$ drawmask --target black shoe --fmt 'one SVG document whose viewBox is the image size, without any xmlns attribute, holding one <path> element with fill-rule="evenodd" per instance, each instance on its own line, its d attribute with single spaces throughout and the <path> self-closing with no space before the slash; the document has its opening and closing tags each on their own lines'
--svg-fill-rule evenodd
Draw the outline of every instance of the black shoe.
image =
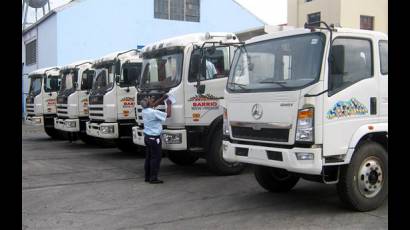
<svg viewBox="0 0 410 230">
<path fill-rule="evenodd" d="M 143 180 L 148 183 L 150 180 L 148 179 Z"/>
<path fill-rule="evenodd" d="M 160 184 L 165 183 L 161 180 L 155 179 L 157 180 L 150 180 L 149 183 L 152 184 Z"/>
</svg>

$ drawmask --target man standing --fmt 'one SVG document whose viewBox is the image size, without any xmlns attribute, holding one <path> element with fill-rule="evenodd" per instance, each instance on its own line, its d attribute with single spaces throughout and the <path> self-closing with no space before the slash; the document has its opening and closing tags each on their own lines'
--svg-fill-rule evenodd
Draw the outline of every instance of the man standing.
<svg viewBox="0 0 410 230">
<path fill-rule="evenodd" d="M 142 116 L 144 124 L 144 142 L 146 146 L 146 157 L 144 166 L 145 172 L 145 182 L 148 182 L 152 184 L 156 184 L 163 183 L 163 181 L 158 179 L 158 174 L 162 155 L 161 148 L 162 143 L 161 140 L 160 135 L 162 131 L 162 124 L 166 119 L 166 118 L 171 116 L 171 101 L 169 100 L 166 101 L 167 105 L 166 113 L 160 111 L 155 109 L 154 108 L 160 104 L 169 97 L 165 94 L 155 102 L 153 98 L 145 99 L 141 100 L 141 105 L 143 108 L 142 112 Z"/>
</svg>

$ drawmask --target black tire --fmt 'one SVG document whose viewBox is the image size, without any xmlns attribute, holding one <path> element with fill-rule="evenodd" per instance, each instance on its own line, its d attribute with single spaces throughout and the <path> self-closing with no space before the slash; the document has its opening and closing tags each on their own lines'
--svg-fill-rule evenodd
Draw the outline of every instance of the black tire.
<svg viewBox="0 0 410 230">
<path fill-rule="evenodd" d="M 82 132 L 78 133 L 78 136 L 80 140 L 86 144 L 91 145 L 96 145 L 96 141 L 94 137 L 93 139 L 93 137 L 86 134 L 87 133 L 80 133 Z"/>
<path fill-rule="evenodd" d="M 255 177 L 258 183 L 265 189 L 271 192 L 278 193 L 287 192 L 291 190 L 297 183 L 300 178 L 294 174 L 283 169 L 276 168 L 263 166 L 255 165 L 254 172 Z"/>
<path fill-rule="evenodd" d="M 214 173 L 218 175 L 235 175 L 239 174 L 244 170 L 245 166 L 245 164 L 238 162 L 233 162 L 235 163 L 228 162 L 223 159 L 222 140 L 222 131 L 221 129 L 217 129 L 213 134 L 211 141 L 211 145 L 210 149 L 206 154 L 207 165 L 210 170 Z"/>
<path fill-rule="evenodd" d="M 350 164 L 341 167 L 340 176 L 337 186 L 337 190 L 340 198 L 349 208 L 359 211 L 369 211 L 380 207 L 387 197 L 388 193 L 388 156 L 387 151 L 379 144 L 371 141 L 367 141 L 358 147 L 352 157 Z M 366 186 L 374 186 L 374 188 L 367 189 Z"/>
<path fill-rule="evenodd" d="M 140 151 L 140 148 L 131 141 L 133 140 L 123 140 L 119 139 L 121 140 L 117 140 L 116 144 L 117 148 L 121 150 L 122 152 L 129 153 L 136 153 Z"/>
<path fill-rule="evenodd" d="M 178 165 L 185 166 L 194 164 L 199 158 L 199 157 L 194 155 L 194 154 L 187 151 L 168 151 L 167 154 L 169 160 L 174 163 Z"/>
<path fill-rule="evenodd" d="M 66 139 L 66 137 L 63 133 L 58 130 L 54 129 L 56 128 L 44 127 L 44 129 L 47 135 L 53 139 L 58 140 L 62 140 Z"/>
</svg>

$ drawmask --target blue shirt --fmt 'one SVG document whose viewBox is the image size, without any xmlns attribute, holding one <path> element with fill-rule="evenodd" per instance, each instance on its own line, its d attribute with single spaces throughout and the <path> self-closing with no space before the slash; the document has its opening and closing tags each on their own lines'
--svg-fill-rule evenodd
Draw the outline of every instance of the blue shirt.
<svg viewBox="0 0 410 230">
<path fill-rule="evenodd" d="M 167 114 L 167 113 L 157 110 L 150 108 L 146 108 L 142 110 L 142 116 L 144 124 L 144 134 L 152 136 L 158 136 L 161 134 L 162 130 L 162 123 L 166 120 Z"/>
</svg>

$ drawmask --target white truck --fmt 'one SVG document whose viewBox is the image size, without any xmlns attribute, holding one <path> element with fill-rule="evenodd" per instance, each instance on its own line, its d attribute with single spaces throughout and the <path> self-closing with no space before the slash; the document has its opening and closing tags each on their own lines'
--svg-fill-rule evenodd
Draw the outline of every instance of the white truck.
<svg viewBox="0 0 410 230">
<path fill-rule="evenodd" d="M 388 36 L 379 32 L 334 27 L 321 22 L 322 27 L 305 24 L 305 28 L 301 28 L 264 35 L 252 38 L 236 51 L 225 92 L 223 157 L 228 161 L 248 163 L 255 166 L 254 174 L 259 184 L 264 188 L 272 192 L 286 192 L 293 188 L 300 178 L 330 184 L 337 184 L 338 193 L 342 201 L 355 210 L 366 211 L 379 207 L 386 198 L 388 193 Z"/>
<path fill-rule="evenodd" d="M 139 81 L 141 71 L 142 61 L 140 57 L 140 51 L 134 49 L 126 51 L 109 54 L 95 61 L 92 66 L 96 69 L 96 75 L 89 98 L 89 120 L 86 125 L 86 131 L 88 135 L 114 143 L 121 150 L 125 152 L 133 152 L 137 151 L 137 147 L 132 143 L 132 126 L 136 125 L 135 116 L 135 102 L 136 86 Z"/>
<path fill-rule="evenodd" d="M 90 60 L 84 60 L 82 61 L 78 61 L 65 66 L 61 67 L 60 71 L 62 76 L 62 82 L 60 90 L 57 97 L 57 117 L 54 118 L 54 126 L 59 130 L 67 134 L 70 140 L 74 140 L 79 138 L 86 143 L 93 143 L 93 140 L 86 135 L 85 121 L 88 121 L 88 97 L 92 84 L 93 78 L 95 74 L 95 70 L 92 68 L 92 64 Z"/>
<path fill-rule="evenodd" d="M 44 68 L 31 72 L 28 76 L 30 80 L 29 92 L 26 98 L 26 112 L 25 123 L 29 125 L 44 126 L 45 131 L 51 138 L 60 139 L 64 137 L 61 132 L 55 129 L 53 120 L 56 115 L 56 103 L 57 93 L 59 89 L 61 79 L 58 67 L 47 67 L 49 68 Z"/>
<path fill-rule="evenodd" d="M 233 47 L 228 44 L 238 44 L 235 34 L 230 33 L 196 33 L 170 38 L 143 47 L 143 67 L 140 84 L 138 88 L 136 108 L 138 126 L 133 127 L 133 142 L 140 146 L 144 146 L 144 135 L 143 131 L 144 125 L 141 113 L 142 109 L 140 103 L 141 99 L 148 97 L 158 98 L 167 93 L 174 101 L 172 108 L 172 116 L 164 122 L 162 137 L 162 148 L 167 152 L 169 160 L 179 165 L 191 165 L 201 157 L 206 159 L 209 169 L 219 175 L 239 174 L 245 166 L 240 163 L 229 163 L 222 159 L 222 110 L 221 103 L 233 54 Z M 165 103 L 158 106 L 159 110 L 166 111 Z"/>
</svg>

